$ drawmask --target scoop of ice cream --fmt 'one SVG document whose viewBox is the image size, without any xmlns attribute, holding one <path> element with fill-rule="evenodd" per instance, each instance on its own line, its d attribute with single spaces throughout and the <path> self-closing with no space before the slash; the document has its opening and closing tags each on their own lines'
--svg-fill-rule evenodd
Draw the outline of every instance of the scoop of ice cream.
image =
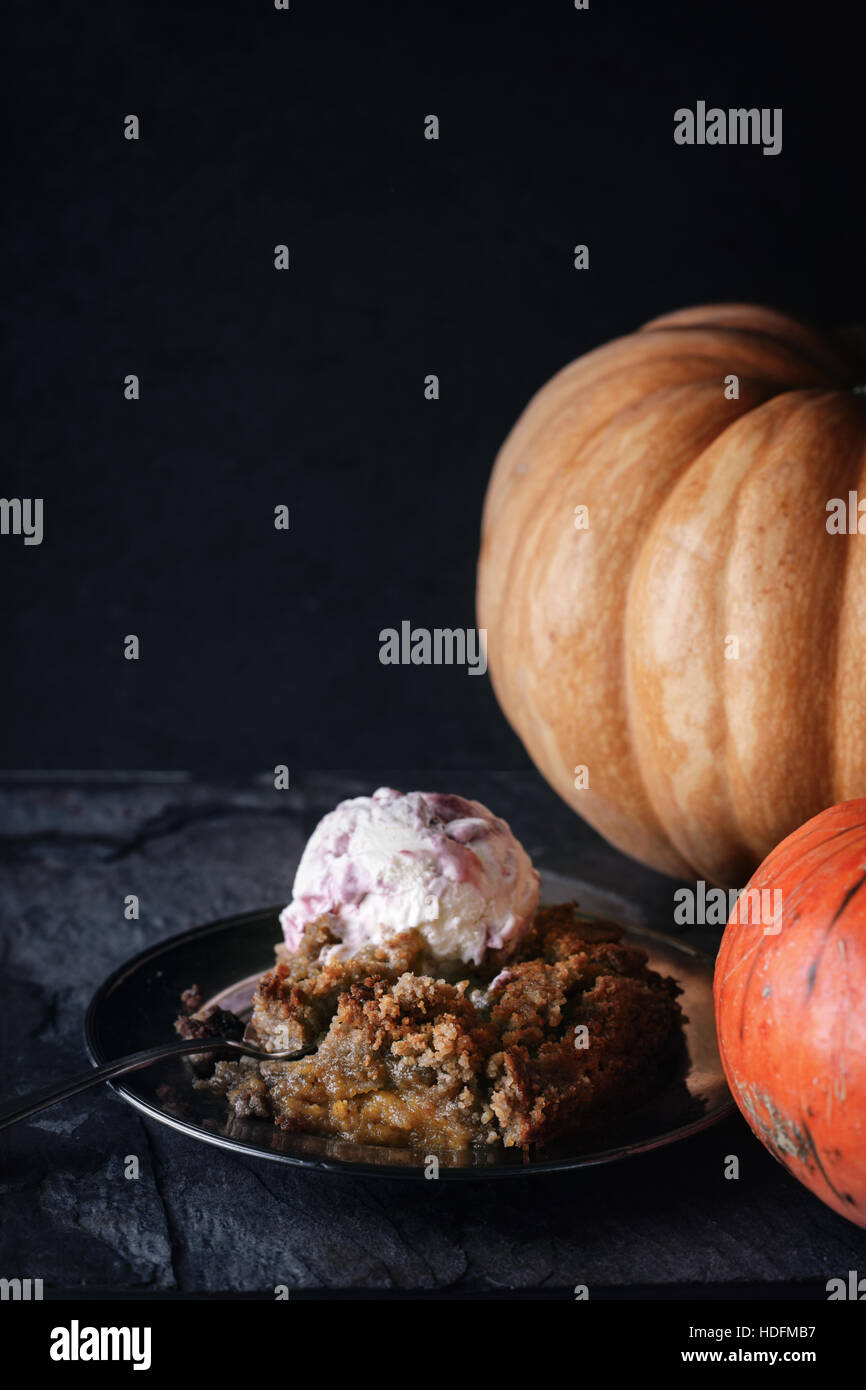
<svg viewBox="0 0 866 1390">
<path fill-rule="evenodd" d="M 513 951 L 530 926 L 539 901 L 540 880 L 526 852 L 506 823 L 481 804 L 455 795 L 414 792 L 405 794 L 383 787 L 370 796 L 344 801 L 322 819 L 308 842 L 295 877 L 292 900 L 279 917 L 288 949 L 296 950 L 308 922 L 327 913 L 331 931 L 340 941 L 333 953 L 346 957 L 412 927 L 421 930 L 433 958 L 480 964 L 489 950 Z"/>
</svg>

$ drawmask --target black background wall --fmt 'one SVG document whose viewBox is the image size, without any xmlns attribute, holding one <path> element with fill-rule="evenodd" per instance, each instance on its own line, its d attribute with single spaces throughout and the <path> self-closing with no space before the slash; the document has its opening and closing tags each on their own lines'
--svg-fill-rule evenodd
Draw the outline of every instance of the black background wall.
<svg viewBox="0 0 866 1390">
<path fill-rule="evenodd" d="M 570 1 L 422 4 L 295 0 L 284 14 L 270 3 L 90 3 L 8 6 L 3 24 L 6 72 L 3 414 L 0 496 L 43 496 L 46 532 L 41 547 L 0 536 L 0 641 L 3 658 L 2 768 L 191 768 L 217 773 L 274 766 L 524 766 L 526 758 L 498 710 L 489 683 L 458 668 L 388 668 L 378 664 L 379 630 L 407 618 L 419 626 L 473 625 L 474 573 L 483 491 L 495 451 L 531 393 L 565 361 L 667 309 L 715 299 L 757 299 L 833 326 L 862 319 L 861 103 L 846 5 L 595 1 L 582 13 Z M 673 143 L 673 110 L 697 101 L 784 109 L 782 154 L 767 158 L 756 148 L 680 148 Z M 573 270 L 572 246 L 590 245 L 590 271 Z M 123 400 L 125 374 L 141 376 L 141 401 Z M 125 634 L 141 636 L 141 660 L 123 660 Z M 276 504 L 291 507 L 291 531 L 273 530 Z M 291 270 L 273 269 L 273 247 L 290 245 Z M 122 138 L 128 112 L 142 120 L 137 144 Z M 441 400 L 424 400 L 426 374 L 441 377 Z M 427 113 L 441 119 L 439 142 L 422 138 Z"/>
</svg>

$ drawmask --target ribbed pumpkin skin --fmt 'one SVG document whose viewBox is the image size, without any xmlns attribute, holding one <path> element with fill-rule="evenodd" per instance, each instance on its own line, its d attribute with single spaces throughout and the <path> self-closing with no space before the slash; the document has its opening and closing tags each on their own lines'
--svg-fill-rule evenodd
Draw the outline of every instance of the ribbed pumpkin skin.
<svg viewBox="0 0 866 1390">
<path fill-rule="evenodd" d="M 542 773 L 568 802 L 614 845 L 670 875 L 739 886 L 780 838 L 826 805 L 866 792 L 866 537 L 828 534 L 827 500 L 865 490 L 866 410 L 844 361 L 812 331 L 770 310 L 731 305 L 688 310 L 667 316 L 570 364 L 539 391 L 511 431 L 496 461 L 485 504 L 478 581 L 478 625 L 487 629 L 489 671 L 502 708 Z M 739 400 L 725 400 L 725 377 L 739 377 Z M 574 508 L 588 507 L 589 530 L 575 530 Z M 574 769 L 588 768 L 589 788 L 576 791 Z M 739 659 L 725 657 L 729 637 L 739 642 Z"/>
<path fill-rule="evenodd" d="M 853 1222 L 866 1227 L 866 798 L 829 808 L 785 839 L 760 866 L 748 887 L 782 892 L 781 931 L 766 935 L 759 924 L 728 922 L 715 968 L 714 990 L 720 1051 L 729 1086 L 745 1118 L 766 1147 L 819 1198 Z"/>
</svg>

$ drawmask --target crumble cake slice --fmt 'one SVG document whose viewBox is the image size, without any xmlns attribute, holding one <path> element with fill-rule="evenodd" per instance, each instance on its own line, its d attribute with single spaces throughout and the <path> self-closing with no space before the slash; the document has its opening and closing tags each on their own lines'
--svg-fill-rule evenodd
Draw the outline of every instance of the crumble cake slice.
<svg viewBox="0 0 866 1390">
<path fill-rule="evenodd" d="M 623 942 L 620 927 L 581 916 L 574 903 L 540 909 L 533 930 L 519 954 L 490 980 L 449 982 L 423 973 L 423 944 L 417 932 L 406 932 L 367 955 L 341 960 L 329 953 L 332 940 L 325 919 L 311 925 L 299 951 L 264 976 L 255 994 L 252 1027 L 257 1042 L 271 1050 L 319 1041 L 316 1053 L 294 1062 L 217 1062 L 210 1079 L 195 1083 L 225 1096 L 237 1115 L 269 1116 L 282 1129 L 334 1135 L 364 1143 L 406 1144 L 441 1150 L 501 1142 L 508 1147 L 542 1143 L 570 1129 L 597 1125 L 624 1111 L 663 1082 L 682 1040 L 678 984 L 648 968 L 646 952 Z"/>
<path fill-rule="evenodd" d="M 262 1063 L 261 1070 L 269 1089 L 277 1125 L 283 1129 L 308 1130 L 348 1136 L 362 1143 L 408 1144 L 419 1140 L 442 1149 L 457 1149 L 495 1140 L 494 1118 L 485 1098 L 484 1065 L 495 1043 L 494 1031 L 465 996 L 466 982 L 456 985 L 406 972 L 393 983 L 380 975 L 352 985 L 339 999 L 336 1015 L 316 1053 L 292 1065 Z"/>
</svg>

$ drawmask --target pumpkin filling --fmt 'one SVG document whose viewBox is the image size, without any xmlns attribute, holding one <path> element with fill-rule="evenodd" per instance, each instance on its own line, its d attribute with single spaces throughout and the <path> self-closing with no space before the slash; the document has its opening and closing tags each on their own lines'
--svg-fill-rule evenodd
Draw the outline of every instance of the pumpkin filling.
<svg viewBox="0 0 866 1390">
<path fill-rule="evenodd" d="M 664 1082 L 682 1042 L 678 985 L 648 968 L 645 952 L 622 942 L 620 928 L 583 917 L 573 904 L 542 908 L 518 955 L 494 975 L 445 979 L 425 972 L 424 940 L 416 931 L 404 933 L 360 957 L 321 963 L 322 947 L 329 944 L 325 921 L 311 923 L 299 948 L 264 976 L 256 990 L 248 1036 L 269 1051 L 315 1043 L 317 1051 L 295 1062 L 221 1061 L 196 1086 L 224 1095 L 235 1115 L 270 1118 L 281 1129 L 333 1136 L 360 1142 L 458 1151 L 478 1145 L 526 1146 L 544 1142 L 566 1131 L 607 1123 Z M 199 1008 L 185 1013 L 175 1026 L 186 1037 L 213 1026 L 213 1013 Z"/>
</svg>

